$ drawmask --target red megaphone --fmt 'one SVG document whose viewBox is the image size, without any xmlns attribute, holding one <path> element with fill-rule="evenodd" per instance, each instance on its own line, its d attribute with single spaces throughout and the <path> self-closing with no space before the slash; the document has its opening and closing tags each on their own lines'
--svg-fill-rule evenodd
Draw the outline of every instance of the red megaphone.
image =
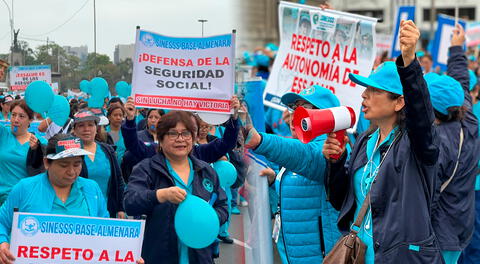
<svg viewBox="0 0 480 264">
<path fill-rule="evenodd" d="M 353 127 L 356 122 L 356 116 L 354 111 L 351 107 L 345 106 L 331 108 L 318 110 L 319 109 L 312 110 L 299 107 L 294 111 L 293 121 L 295 132 L 299 140 L 304 143 L 308 143 L 313 139 L 320 135 L 335 132 L 336 136 L 336 139 L 340 141 L 342 148 L 344 145 L 344 140 L 346 129 Z M 331 158 L 338 159 L 340 155 L 332 155 Z"/>
</svg>

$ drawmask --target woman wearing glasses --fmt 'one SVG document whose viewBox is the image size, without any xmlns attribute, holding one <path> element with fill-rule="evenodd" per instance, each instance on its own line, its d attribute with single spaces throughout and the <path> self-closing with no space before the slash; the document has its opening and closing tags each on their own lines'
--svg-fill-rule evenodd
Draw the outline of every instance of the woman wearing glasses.
<svg viewBox="0 0 480 264">
<path fill-rule="evenodd" d="M 213 204 L 222 225 L 228 216 L 225 192 L 220 188 L 218 178 L 212 167 L 208 164 L 196 158 L 191 154 L 195 139 L 196 131 L 189 113 L 178 111 L 172 111 L 162 117 L 157 126 L 157 137 L 159 141 L 158 152 L 151 158 L 145 159 L 134 168 L 130 176 L 125 195 L 125 204 L 126 212 L 130 215 L 147 215 L 146 225 L 142 251 L 142 256 L 147 263 L 156 263 L 160 260 L 164 263 L 213 263 L 211 247 L 200 249 L 192 249 L 181 243 L 174 230 L 174 218 L 177 207 L 188 195 L 195 195 L 209 202 L 216 193 L 217 198 Z"/>
</svg>

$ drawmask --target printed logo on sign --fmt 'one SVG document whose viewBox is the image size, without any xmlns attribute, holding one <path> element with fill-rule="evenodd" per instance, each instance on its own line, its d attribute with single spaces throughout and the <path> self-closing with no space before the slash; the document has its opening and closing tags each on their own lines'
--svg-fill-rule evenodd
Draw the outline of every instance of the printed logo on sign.
<svg viewBox="0 0 480 264">
<path fill-rule="evenodd" d="M 148 47 L 152 47 L 155 46 L 155 41 L 152 35 L 150 34 L 144 34 L 142 37 L 141 41 L 144 45 Z"/>
<path fill-rule="evenodd" d="M 203 181 L 203 186 L 205 189 L 206 190 L 211 193 L 212 191 L 213 193 L 213 184 L 209 179 L 205 178 Z"/>
<path fill-rule="evenodd" d="M 39 228 L 39 223 L 37 219 L 33 217 L 27 217 L 23 219 L 20 225 L 21 231 L 25 236 L 33 236 L 38 232 Z"/>
<path fill-rule="evenodd" d="M 305 89 L 300 92 L 300 95 L 310 95 L 314 93 L 315 93 L 315 87 L 313 86 L 310 87 Z"/>
</svg>

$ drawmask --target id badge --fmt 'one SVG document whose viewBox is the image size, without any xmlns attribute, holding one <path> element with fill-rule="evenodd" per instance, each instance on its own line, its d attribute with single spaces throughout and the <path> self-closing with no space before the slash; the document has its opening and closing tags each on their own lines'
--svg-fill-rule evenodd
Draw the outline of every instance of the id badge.
<svg viewBox="0 0 480 264">
<path fill-rule="evenodd" d="M 280 214 L 276 214 L 275 217 L 275 221 L 272 234 L 272 237 L 276 244 L 278 242 L 279 234 L 281 227 L 281 219 Z"/>
</svg>

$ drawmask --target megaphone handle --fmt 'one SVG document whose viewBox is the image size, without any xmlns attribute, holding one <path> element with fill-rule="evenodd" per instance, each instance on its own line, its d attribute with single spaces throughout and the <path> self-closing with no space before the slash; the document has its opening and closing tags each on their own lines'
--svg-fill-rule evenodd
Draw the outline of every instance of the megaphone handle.
<svg viewBox="0 0 480 264">
<path fill-rule="evenodd" d="M 346 130 L 341 130 L 333 133 L 335 133 L 336 140 L 337 139 L 340 143 L 340 147 L 343 148 L 345 144 L 344 140 L 345 136 L 345 134 Z M 337 160 L 341 157 L 341 153 L 340 155 L 331 155 L 330 158 L 336 160 Z"/>
</svg>

